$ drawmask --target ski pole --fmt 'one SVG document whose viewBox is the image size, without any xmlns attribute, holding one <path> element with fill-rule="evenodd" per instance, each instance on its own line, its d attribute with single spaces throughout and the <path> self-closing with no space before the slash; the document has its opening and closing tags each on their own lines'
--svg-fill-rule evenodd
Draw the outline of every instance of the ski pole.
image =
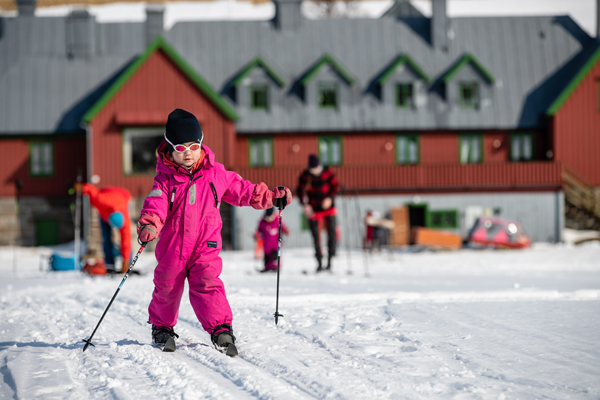
<svg viewBox="0 0 600 400">
<path fill-rule="evenodd" d="M 351 245 L 350 241 L 351 241 L 350 235 L 346 235 L 347 250 L 348 262 L 348 266 L 347 275 L 351 275 L 353 274 L 351 262 Z M 343 199 L 343 207 L 344 219 L 346 220 L 347 228 L 346 232 L 350 232 L 350 222 L 348 216 L 348 205 L 347 205 L 349 197 L 345 198 L 347 199 Z"/>
<path fill-rule="evenodd" d="M 82 341 L 86 343 L 83 349 L 84 353 L 89 345 L 95 346 L 91 341 L 94 335 L 99 327 L 105 316 L 112 304 L 124 283 L 128 277 L 129 274 L 148 242 L 142 242 L 141 246 L 130 265 L 122 280 L 120 284 L 109 303 L 98 323 L 88 340 L 84 339 Z"/>
<path fill-rule="evenodd" d="M 275 199 L 274 205 L 278 207 L 279 211 L 278 243 L 277 266 L 277 278 L 276 301 L 276 310 L 274 314 L 275 320 L 275 324 L 278 325 L 278 317 L 284 317 L 278 311 L 279 290 L 280 274 L 280 261 L 282 241 L 281 233 L 282 225 L 282 212 L 285 206 L 286 198 Z M 283 187 L 279 187 L 279 189 L 283 190 Z"/>
<path fill-rule="evenodd" d="M 368 255 L 364 248 L 365 244 L 365 240 L 364 231 L 361 226 L 360 222 L 362 218 L 360 206 L 357 192 L 356 191 L 354 197 L 355 201 L 356 209 L 357 210 L 360 235 L 360 238 L 362 243 L 363 261 L 364 259 L 365 275 L 367 277 L 369 277 L 368 259 Z"/>
</svg>

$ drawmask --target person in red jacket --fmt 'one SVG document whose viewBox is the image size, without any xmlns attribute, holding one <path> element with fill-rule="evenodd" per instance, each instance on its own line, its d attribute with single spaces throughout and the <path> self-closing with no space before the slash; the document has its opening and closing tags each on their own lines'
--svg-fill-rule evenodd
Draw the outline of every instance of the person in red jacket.
<svg viewBox="0 0 600 400">
<path fill-rule="evenodd" d="M 322 252 L 320 247 L 319 232 L 324 220 L 328 235 L 328 261 L 325 270 L 331 270 L 332 262 L 332 258 L 336 252 L 336 219 L 337 211 L 335 207 L 335 197 L 339 189 L 339 185 L 335 176 L 328 166 L 322 165 L 319 159 L 316 155 L 312 154 L 309 157 L 308 168 L 300 175 L 297 190 L 297 195 L 303 206 L 304 214 L 308 220 L 308 224 L 312 235 L 315 249 L 315 256 L 318 263 L 317 272 L 323 271 L 322 262 Z"/>
<path fill-rule="evenodd" d="M 128 269 L 131 256 L 131 224 L 128 209 L 128 205 L 131 195 L 126 189 L 118 187 L 108 187 L 98 190 L 95 186 L 86 183 L 78 188 L 84 195 L 88 195 L 92 206 L 96 208 L 99 212 L 103 239 L 103 248 L 107 272 L 118 272 L 125 273 Z M 113 250 L 115 246 L 112 241 L 112 229 L 115 228 L 119 230 L 121 239 L 120 252 L 123 259 L 121 268 L 115 268 L 115 256 Z"/>
</svg>

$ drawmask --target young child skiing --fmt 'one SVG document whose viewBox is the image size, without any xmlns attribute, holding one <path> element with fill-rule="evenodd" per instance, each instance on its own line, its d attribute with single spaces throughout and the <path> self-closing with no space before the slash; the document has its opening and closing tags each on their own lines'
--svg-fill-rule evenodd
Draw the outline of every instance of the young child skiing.
<svg viewBox="0 0 600 400">
<path fill-rule="evenodd" d="M 256 209 L 268 209 L 278 202 L 283 207 L 291 203 L 292 197 L 289 188 L 279 187 L 269 190 L 264 183 L 254 184 L 241 178 L 237 173 L 225 170 L 223 165 L 215 161 L 215 154 L 203 143 L 203 132 L 195 115 L 177 108 L 167 118 L 165 140 L 158 148 L 157 172 L 152 189 L 144 202 L 138 226 L 138 236 L 142 243 L 151 241 L 160 236 L 155 252 L 158 263 L 154 273 L 154 289 L 149 309 L 149 321 L 152 325 L 152 337 L 155 344 L 163 345 L 171 338 L 178 337 L 173 328 L 176 324 L 185 281 L 188 280 L 190 303 L 203 328 L 210 334 L 213 344 L 225 348 L 235 342 L 232 326 L 232 312 L 227 299 L 223 283 L 219 277 L 222 271 L 222 261 L 219 255 L 222 244 L 220 232 L 222 225 L 219 209 L 222 200 L 234 206 L 251 206 Z"/>
<path fill-rule="evenodd" d="M 267 209 L 264 216 L 260 221 L 255 235 L 257 239 L 262 237 L 264 252 L 264 268 L 261 272 L 277 272 L 277 266 L 278 243 L 279 235 L 279 216 L 274 206 L 273 208 Z M 289 231 L 283 220 L 281 230 L 283 234 L 288 235 Z"/>
</svg>

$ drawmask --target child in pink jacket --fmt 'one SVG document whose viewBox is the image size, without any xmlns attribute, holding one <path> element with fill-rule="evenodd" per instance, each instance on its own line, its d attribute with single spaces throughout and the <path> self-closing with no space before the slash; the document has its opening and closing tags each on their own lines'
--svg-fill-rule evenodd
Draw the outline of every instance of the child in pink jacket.
<svg viewBox="0 0 600 400">
<path fill-rule="evenodd" d="M 158 148 L 157 174 L 151 191 L 145 200 L 138 225 L 138 235 L 141 242 L 149 242 L 160 236 L 155 252 L 158 263 L 154 273 L 154 290 L 149 308 L 149 321 L 152 325 L 152 336 L 155 343 L 164 345 L 170 337 L 179 337 L 172 329 L 176 324 L 185 281 L 188 280 L 190 301 L 195 314 L 205 330 L 211 334 L 211 339 L 215 345 L 225 347 L 235 342 L 232 327 L 232 314 L 220 276 L 222 269 L 222 261 L 219 255 L 222 245 L 220 232 L 222 225 L 219 209 L 222 201 L 237 206 L 251 206 L 256 209 L 272 208 L 276 198 L 284 206 L 290 204 L 292 196 L 288 188 L 280 187 L 269 190 L 264 183 L 254 184 L 241 178 L 237 173 L 225 170 L 223 165 L 216 162 L 214 153 L 206 146 L 202 145 L 203 135 L 199 122 L 193 114 L 177 108 L 169 116 L 166 126 L 165 141 Z"/>
<path fill-rule="evenodd" d="M 263 239 L 264 259 L 264 268 L 261 272 L 277 272 L 277 257 L 279 241 L 279 215 L 274 207 L 266 210 L 264 217 L 260 221 L 255 236 Z M 289 231 L 283 220 L 281 228 L 282 234 L 288 235 Z"/>
</svg>

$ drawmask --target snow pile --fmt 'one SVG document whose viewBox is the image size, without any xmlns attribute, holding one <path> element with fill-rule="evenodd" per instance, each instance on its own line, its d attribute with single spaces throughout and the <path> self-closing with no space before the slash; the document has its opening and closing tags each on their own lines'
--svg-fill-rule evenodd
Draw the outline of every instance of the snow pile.
<svg viewBox="0 0 600 400">
<path fill-rule="evenodd" d="M 600 395 L 600 243 L 589 243 L 581 246 L 539 245 L 524 251 L 461 250 L 457 252 L 381 253 L 364 258 L 360 252 L 340 250 L 332 274 L 314 275 L 314 260 L 309 249 L 283 249 L 279 310 L 284 316 L 274 325 L 276 276 L 256 273 L 261 264 L 248 252 L 225 252 L 223 277 L 234 314 L 234 327 L 240 356 L 231 359 L 213 349 L 184 295 L 176 331 L 180 336 L 176 353 L 162 353 L 151 345 L 146 311 L 153 288 L 151 271 L 155 264 L 152 252 L 141 255 L 137 269 L 148 273 L 129 277 L 92 341 L 96 344 L 84 353 L 81 339 L 89 337 L 122 278 L 88 277 L 76 272 L 40 272 L 40 253 L 49 254 L 49 249 L 17 249 L 17 269 L 13 263 L 14 249 L 0 248 L 0 398 L 89 399 L 243 399 L 247 398 L 280 399 L 336 398 L 341 399 L 453 398 L 470 399 L 560 398 L 597 399 Z"/>
</svg>

